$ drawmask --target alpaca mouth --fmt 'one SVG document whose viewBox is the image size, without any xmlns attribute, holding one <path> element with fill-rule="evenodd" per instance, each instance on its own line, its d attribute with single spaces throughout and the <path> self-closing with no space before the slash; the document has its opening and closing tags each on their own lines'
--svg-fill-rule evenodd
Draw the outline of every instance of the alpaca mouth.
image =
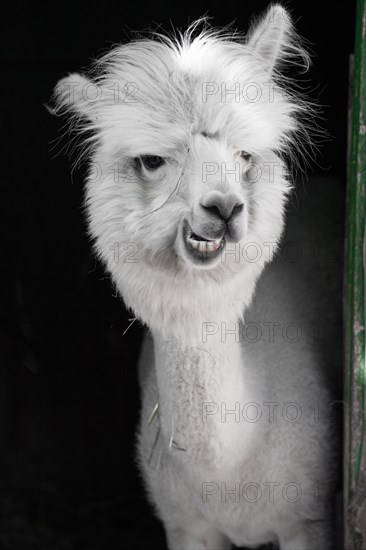
<svg viewBox="0 0 366 550">
<path fill-rule="evenodd" d="M 220 253 L 225 243 L 225 236 L 223 233 L 221 237 L 214 239 L 209 239 L 199 235 L 192 230 L 187 220 L 185 220 L 183 226 L 183 238 L 186 251 L 194 260 L 198 260 L 202 263 L 206 263 L 211 259 L 216 258 Z"/>
</svg>

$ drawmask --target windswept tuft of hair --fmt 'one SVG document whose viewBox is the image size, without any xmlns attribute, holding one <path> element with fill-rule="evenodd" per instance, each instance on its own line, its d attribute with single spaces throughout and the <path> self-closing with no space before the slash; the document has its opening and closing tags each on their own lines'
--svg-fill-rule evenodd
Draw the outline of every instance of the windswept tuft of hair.
<svg viewBox="0 0 366 550">
<path fill-rule="evenodd" d="M 179 54 L 183 54 L 193 46 L 200 48 L 213 45 L 224 42 L 233 42 L 240 43 L 244 45 L 246 38 L 244 33 L 236 29 L 233 22 L 223 27 L 212 27 L 210 23 L 210 17 L 206 15 L 199 18 L 190 24 L 187 29 L 183 31 L 173 28 L 171 32 L 164 32 L 152 31 L 149 37 L 160 41 Z"/>
</svg>

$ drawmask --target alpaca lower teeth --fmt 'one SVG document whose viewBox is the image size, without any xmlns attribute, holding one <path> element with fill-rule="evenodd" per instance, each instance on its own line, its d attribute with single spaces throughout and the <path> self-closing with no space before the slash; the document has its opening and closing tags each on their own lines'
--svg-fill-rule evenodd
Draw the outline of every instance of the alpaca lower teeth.
<svg viewBox="0 0 366 550">
<path fill-rule="evenodd" d="M 189 237 L 188 240 L 189 241 L 191 246 L 196 250 L 197 250 L 202 253 L 207 253 L 216 252 L 220 247 L 222 242 L 222 238 L 213 240 L 202 240 L 204 241 L 194 239 L 194 238 Z"/>
</svg>

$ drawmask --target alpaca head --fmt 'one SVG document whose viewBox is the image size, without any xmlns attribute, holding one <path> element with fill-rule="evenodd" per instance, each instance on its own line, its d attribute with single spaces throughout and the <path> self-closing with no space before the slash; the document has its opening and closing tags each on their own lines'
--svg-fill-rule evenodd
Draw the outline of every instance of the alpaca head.
<svg viewBox="0 0 366 550">
<path fill-rule="evenodd" d="M 229 32 L 206 29 L 198 35 L 196 23 L 184 34 L 171 38 L 158 35 L 116 47 L 95 64 L 89 77 L 72 74 L 60 81 L 56 89 L 56 113 L 68 112 L 78 131 L 88 130 L 85 142 L 90 144 L 90 167 L 86 190 L 86 201 L 90 231 L 99 252 L 127 304 L 139 317 L 153 328 L 169 332 L 198 318 L 208 320 L 218 311 L 222 314 L 229 306 L 237 315 L 250 300 L 257 277 L 275 250 L 283 228 L 283 212 L 290 185 L 283 159 L 293 145 L 296 134 L 301 129 L 298 114 L 304 107 L 282 85 L 286 78 L 280 76 L 279 67 L 286 62 L 294 63 L 297 55 L 307 62 L 307 56 L 300 47 L 287 13 L 281 6 L 272 6 L 264 17 L 256 23 L 245 40 Z"/>
</svg>

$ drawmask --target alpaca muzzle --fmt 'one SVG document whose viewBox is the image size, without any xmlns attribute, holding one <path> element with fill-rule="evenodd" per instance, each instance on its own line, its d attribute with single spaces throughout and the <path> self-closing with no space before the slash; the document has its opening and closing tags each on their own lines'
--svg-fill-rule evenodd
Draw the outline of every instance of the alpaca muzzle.
<svg viewBox="0 0 366 550">
<path fill-rule="evenodd" d="M 188 261 L 196 265 L 212 266 L 224 247 L 226 241 L 231 242 L 238 242 L 242 238 L 244 231 L 244 222 L 245 210 L 243 201 L 235 194 L 226 195 L 215 191 L 200 201 L 198 210 L 189 221 L 185 219 L 182 225 L 182 238 L 184 245 L 184 255 Z"/>
<path fill-rule="evenodd" d="M 244 203 L 240 196 L 234 193 L 229 193 L 225 194 L 216 190 L 212 190 L 200 200 L 200 206 L 208 220 L 204 225 L 210 225 L 224 227 L 224 231 L 225 239 L 230 242 L 237 242 L 242 238 L 244 231 L 244 220 L 245 212 Z"/>
</svg>

